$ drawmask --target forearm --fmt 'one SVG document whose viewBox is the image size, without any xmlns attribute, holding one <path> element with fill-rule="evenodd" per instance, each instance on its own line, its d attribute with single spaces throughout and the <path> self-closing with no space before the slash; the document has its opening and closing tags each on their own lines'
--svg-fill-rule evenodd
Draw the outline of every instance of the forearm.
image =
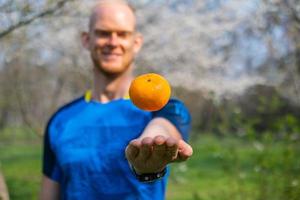
<svg viewBox="0 0 300 200">
<path fill-rule="evenodd" d="M 153 119 L 147 126 L 142 133 L 139 138 L 140 139 L 142 139 L 148 137 L 153 138 L 159 135 L 162 136 L 164 136 L 166 138 L 172 137 L 176 139 L 182 139 L 181 135 L 174 125 L 169 121 L 166 119 L 160 117 Z"/>
<path fill-rule="evenodd" d="M 52 180 L 45 176 L 43 176 L 42 180 L 42 184 L 39 199 L 42 200 L 59 200 L 60 198 L 60 187 L 58 183 Z"/>
</svg>

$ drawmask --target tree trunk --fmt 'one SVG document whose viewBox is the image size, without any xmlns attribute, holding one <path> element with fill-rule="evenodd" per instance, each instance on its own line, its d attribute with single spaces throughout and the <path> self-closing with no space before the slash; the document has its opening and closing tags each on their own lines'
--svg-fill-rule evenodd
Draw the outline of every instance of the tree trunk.
<svg viewBox="0 0 300 200">
<path fill-rule="evenodd" d="M 9 196 L 8 191 L 6 184 L 5 179 L 1 171 L 0 172 L 0 200 L 9 200 Z"/>
</svg>

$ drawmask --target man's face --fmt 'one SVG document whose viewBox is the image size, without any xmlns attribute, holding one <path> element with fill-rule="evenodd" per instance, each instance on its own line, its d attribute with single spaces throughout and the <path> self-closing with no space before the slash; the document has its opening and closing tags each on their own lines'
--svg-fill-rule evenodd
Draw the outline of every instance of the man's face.
<svg viewBox="0 0 300 200">
<path fill-rule="evenodd" d="M 107 4 L 96 7 L 91 17 L 89 33 L 83 34 L 83 44 L 90 52 L 92 60 L 95 66 L 106 75 L 117 75 L 127 71 L 127 70 L 131 65 L 135 56 L 138 52 L 141 46 L 142 40 L 141 36 L 135 32 L 135 17 L 131 10 L 126 5 Z"/>
</svg>

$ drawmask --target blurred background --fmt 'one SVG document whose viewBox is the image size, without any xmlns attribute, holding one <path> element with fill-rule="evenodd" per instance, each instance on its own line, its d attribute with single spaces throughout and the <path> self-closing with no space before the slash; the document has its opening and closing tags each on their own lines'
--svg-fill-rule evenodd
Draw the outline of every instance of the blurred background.
<svg viewBox="0 0 300 200">
<path fill-rule="evenodd" d="M 174 96 L 183 100 L 191 112 L 193 118 L 190 142 L 194 149 L 194 156 L 187 162 L 173 165 L 167 193 L 167 199 L 216 200 L 296 200 L 300 199 L 300 10 L 300 0 L 156 0 L 134 0 L 130 2 L 137 8 L 138 28 L 144 35 L 145 43 L 141 53 L 137 59 L 135 73 L 156 72 L 164 75 L 172 84 Z M 60 106 L 74 98 L 82 95 L 91 85 L 91 64 L 88 54 L 80 45 L 80 32 L 86 30 L 90 8 L 96 0 L 0 0 L 0 199 L 7 199 L 7 190 L 11 199 L 37 199 L 41 175 L 41 163 L 43 131 L 49 118 Z"/>
</svg>

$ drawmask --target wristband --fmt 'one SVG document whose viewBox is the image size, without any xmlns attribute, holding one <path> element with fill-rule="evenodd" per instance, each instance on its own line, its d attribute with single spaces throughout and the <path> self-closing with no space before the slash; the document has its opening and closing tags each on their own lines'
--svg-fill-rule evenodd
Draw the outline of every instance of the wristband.
<svg viewBox="0 0 300 200">
<path fill-rule="evenodd" d="M 161 172 L 154 173 L 150 173 L 138 174 L 137 173 L 132 165 L 131 168 L 133 172 L 137 179 L 141 182 L 152 182 L 156 180 L 161 179 L 165 175 L 167 170 L 166 169 L 165 167 Z"/>
</svg>

